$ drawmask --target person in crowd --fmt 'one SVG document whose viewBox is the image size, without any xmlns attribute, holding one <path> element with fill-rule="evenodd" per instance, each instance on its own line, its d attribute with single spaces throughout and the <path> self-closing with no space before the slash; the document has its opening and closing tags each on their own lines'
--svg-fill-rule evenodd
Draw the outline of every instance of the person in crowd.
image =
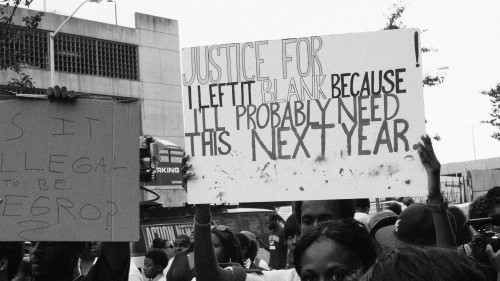
<svg viewBox="0 0 500 281">
<path fill-rule="evenodd" d="M 93 254 L 91 251 L 92 243 L 86 243 L 86 247 L 85 248 L 80 255 L 79 260 L 79 266 L 80 274 L 85 275 L 87 275 L 89 270 L 95 262 L 95 261 L 98 256 L 99 255 L 94 252 Z M 100 253 L 100 248 L 99 251 Z"/>
<path fill-rule="evenodd" d="M 150 248 L 155 249 L 161 249 L 162 243 L 162 239 L 158 237 L 154 238 L 152 242 L 152 247 Z"/>
<path fill-rule="evenodd" d="M 29 260 L 29 255 L 28 257 L 24 257 L 21 263 L 20 269 L 19 270 L 15 277 L 11 280 L 14 281 L 32 281 L 31 266 L 31 264 Z M 1 281 L 1 277 L 0 279 Z"/>
<path fill-rule="evenodd" d="M 146 253 L 144 260 L 144 266 L 143 268 L 144 272 L 144 276 L 148 278 L 149 281 L 167 281 L 163 271 L 166 267 L 168 262 L 168 258 L 166 254 L 163 250 L 159 249 L 152 249 Z"/>
<path fill-rule="evenodd" d="M 404 203 L 403 204 L 407 207 L 408 207 L 412 204 L 415 203 L 415 202 L 412 197 L 400 197 L 399 199 L 398 197 L 398 202 Z"/>
<path fill-rule="evenodd" d="M 173 259 L 169 262 L 167 268 L 163 271 L 166 272 L 166 279 L 169 281 L 188 281 L 192 280 L 195 275 L 195 271 L 194 270 L 195 266 L 194 259 L 194 243 L 191 243 L 191 237 L 188 238 L 190 242 L 189 247 L 185 251 L 181 251 L 177 252 L 177 246 L 176 249 L 176 254 Z M 192 231 L 193 237 L 194 231 Z M 186 238 L 182 238 L 183 241 Z"/>
<path fill-rule="evenodd" d="M 284 229 L 284 233 L 287 243 L 287 263 L 285 268 L 288 269 L 294 268 L 293 259 L 293 250 L 295 247 L 300 237 L 300 230 L 299 225 L 296 218 L 295 213 L 292 213 L 287 219 L 285 223 Z"/>
<path fill-rule="evenodd" d="M 240 233 L 245 235 L 250 241 L 250 247 L 248 251 L 249 257 L 258 268 L 262 270 L 270 270 L 269 266 L 266 261 L 262 259 L 257 256 L 259 248 L 259 244 L 257 241 L 257 237 L 252 232 L 244 230 L 240 232 Z M 244 260 L 245 266 L 246 269 L 246 263 Z"/>
<path fill-rule="evenodd" d="M 402 208 L 400 204 L 396 202 L 392 202 L 388 204 L 387 204 L 385 208 L 387 210 L 389 210 L 393 212 L 399 216 L 401 214 L 402 210 Z"/>
<path fill-rule="evenodd" d="M 258 249 L 253 242 L 254 242 L 251 238 L 243 233 L 239 232 L 241 233 L 235 233 L 235 234 L 238 239 L 241 249 L 241 254 L 243 262 L 243 266 L 247 269 L 253 269 L 264 270 L 266 269 L 260 267 L 255 263 L 255 259 L 257 254 Z"/>
<path fill-rule="evenodd" d="M 497 277 L 490 271 L 476 261 L 460 253 L 455 250 L 441 247 L 429 247 L 425 248 L 408 246 L 408 247 L 394 249 L 381 256 L 369 270 L 365 275 L 360 278 L 360 281 L 377 281 L 396 280 L 419 281 L 427 281 L 431 280 L 442 281 L 487 281 Z"/>
<path fill-rule="evenodd" d="M 488 190 L 486 194 L 476 197 L 470 205 L 469 208 L 469 219 L 474 219 L 487 218 L 496 215 L 500 215 L 500 187 L 493 187 Z M 459 245 L 458 251 L 475 258 L 485 263 L 488 263 L 484 247 L 485 246 L 473 243 L 474 238 L 472 238 L 470 242 Z M 479 230 L 490 231 L 496 233 L 500 233 L 500 226 L 496 226 L 490 223 L 479 225 L 475 224 L 468 228 L 471 232 L 471 236 L 478 236 Z M 475 245 L 479 246 L 477 249 Z"/>
<path fill-rule="evenodd" d="M 102 243 L 101 252 L 97 261 L 89 271 L 87 275 L 82 275 L 78 276 L 78 257 L 85 247 L 85 242 L 33 242 L 31 249 L 31 256 L 30 256 L 32 272 L 35 281 L 70 281 L 74 280 L 78 281 L 117 280 L 127 280 L 130 260 L 130 248 L 128 242 L 112 242 Z"/>
<path fill-rule="evenodd" d="M 271 270 L 276 269 L 281 269 L 285 268 L 286 264 L 286 255 L 287 251 L 285 238 L 282 225 L 279 222 L 279 216 L 276 214 L 271 214 L 266 216 L 266 225 L 270 232 L 268 238 L 268 243 L 264 243 L 262 242 L 260 246 L 262 247 L 270 253 L 269 266 Z"/>
<path fill-rule="evenodd" d="M 452 205 L 453 206 L 449 206 L 449 211 L 453 216 L 455 220 L 457 228 L 457 232 L 455 234 L 456 240 L 456 244 L 459 245 L 463 245 L 468 243 L 472 241 L 472 235 L 470 230 L 469 227 L 464 225 L 467 219 L 466 215 L 464 213 L 461 209 L 456 206 Z"/>
<path fill-rule="evenodd" d="M 374 262 L 377 257 L 375 245 L 369 234 L 363 224 L 353 219 L 344 219 L 341 220 L 322 222 L 303 235 L 294 250 L 294 263 L 296 271 L 300 276 L 301 280 L 351 280 L 362 272 L 366 271 Z"/>
<path fill-rule="evenodd" d="M 190 237 L 186 235 L 180 235 L 176 237 L 174 241 L 174 246 L 176 253 L 177 253 L 188 250 L 189 248 L 191 243 L 190 241 Z"/>
<path fill-rule="evenodd" d="M 441 241 L 437 241 L 435 225 L 433 218 L 433 213 L 426 204 L 420 203 L 414 203 L 399 215 L 396 224 L 380 228 L 375 234 L 375 240 L 383 246 L 391 248 L 409 245 L 413 245 L 425 247 L 428 246 L 437 246 L 454 247 L 456 244 L 453 232 L 456 228 L 455 220 L 454 219 L 450 212 L 445 212 L 448 216 L 450 223 L 450 236 L 447 240 Z"/>
<path fill-rule="evenodd" d="M 9 281 L 13 279 L 19 271 L 23 257 L 23 242 L 0 242 L 0 281 Z"/>
<path fill-rule="evenodd" d="M 384 227 L 394 225 L 398 219 L 398 215 L 393 212 L 389 210 L 383 210 L 379 212 L 374 214 L 372 218 L 370 220 L 368 226 L 368 230 L 370 234 L 371 237 L 375 237 L 376 232 L 380 229 Z"/>
<path fill-rule="evenodd" d="M 362 199 L 355 199 L 356 209 L 355 216 L 354 214 L 354 219 L 362 223 L 367 227 L 370 220 L 369 212 L 370 210 L 370 201 L 367 197 Z"/>
<path fill-rule="evenodd" d="M 166 240 L 162 240 L 161 246 L 160 250 L 161 248 L 166 253 L 169 260 L 170 261 L 176 254 L 176 250 L 175 252 L 174 246 L 172 242 L 173 241 Z"/>
<path fill-rule="evenodd" d="M 469 219 L 474 219 L 491 217 L 493 215 L 500 215 L 500 186 L 496 186 L 489 189 L 486 194 L 478 197 L 473 200 L 469 207 Z M 491 224 L 487 224 L 483 225 L 476 225 L 472 228 L 477 231 L 478 228 L 485 228 L 486 230 L 490 230 L 496 233 L 500 233 L 500 226 L 496 226 Z"/>
</svg>

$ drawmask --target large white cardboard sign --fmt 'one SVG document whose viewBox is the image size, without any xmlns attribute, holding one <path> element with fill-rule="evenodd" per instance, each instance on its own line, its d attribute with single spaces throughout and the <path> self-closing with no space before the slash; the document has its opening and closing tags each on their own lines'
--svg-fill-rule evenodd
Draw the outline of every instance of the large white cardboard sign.
<svg viewBox="0 0 500 281">
<path fill-rule="evenodd" d="M 183 49 L 183 86 L 185 146 L 191 157 L 196 176 L 188 185 L 188 199 L 190 203 L 207 203 L 302 200 L 410 195 L 424 195 L 426 191 L 426 175 L 417 153 L 416 146 L 425 130 L 419 33 L 414 29 L 283 39 L 279 40 L 224 44 Z"/>
<path fill-rule="evenodd" d="M 139 101 L 118 103 L 112 100 L 80 99 L 71 104 L 50 103 L 46 100 L 32 100 L 10 99 L 0 100 L 0 240 L 69 241 L 133 241 L 138 237 L 139 223 L 139 124 L 140 120 Z"/>
</svg>

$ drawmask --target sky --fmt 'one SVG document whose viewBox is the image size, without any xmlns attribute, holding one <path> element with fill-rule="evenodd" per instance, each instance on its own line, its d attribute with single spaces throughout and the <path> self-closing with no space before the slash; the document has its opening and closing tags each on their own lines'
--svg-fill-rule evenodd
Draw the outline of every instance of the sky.
<svg viewBox="0 0 500 281">
<path fill-rule="evenodd" d="M 446 75 L 444 83 L 438 86 L 424 88 L 425 109 L 428 135 L 440 134 L 441 140 L 433 143 L 436 153 L 441 163 L 465 161 L 495 157 L 500 157 L 500 142 L 490 137 L 495 128 L 480 122 L 489 118 L 491 104 L 488 97 L 481 95 L 481 91 L 490 89 L 500 82 L 500 1 L 492 0 L 479 1 L 447 0 L 440 1 L 420 0 L 403 2 L 407 7 L 402 18 L 406 27 L 424 30 L 421 36 L 422 46 L 438 50 L 422 55 L 423 75 L 445 65 L 450 69 L 440 72 Z M 134 27 L 134 12 L 138 12 L 178 20 L 179 24 L 179 39 L 181 48 L 224 43 L 280 39 L 284 38 L 375 31 L 383 28 L 394 4 L 401 2 L 382 0 L 341 0 L 252 0 L 146 0 L 140 1 L 116 0 L 116 2 L 86 3 L 74 16 L 95 21 L 115 24 L 115 7 L 116 3 L 118 25 Z M 70 15 L 83 0 L 34 0 L 31 9 L 42 10 Z"/>
</svg>

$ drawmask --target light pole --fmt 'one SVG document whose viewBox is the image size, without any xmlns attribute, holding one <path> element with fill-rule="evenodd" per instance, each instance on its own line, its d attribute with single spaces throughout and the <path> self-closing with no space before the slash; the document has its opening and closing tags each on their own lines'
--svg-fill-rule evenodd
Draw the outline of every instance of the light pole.
<svg viewBox="0 0 500 281">
<path fill-rule="evenodd" d="M 50 33 L 49 49 L 50 53 L 50 60 L 51 82 L 51 87 L 55 86 L 55 60 L 54 39 L 56 35 L 57 35 L 60 30 L 73 16 L 85 3 L 90 2 L 100 3 L 102 0 L 86 0 L 81 3 L 67 19 L 53 32 Z"/>
</svg>

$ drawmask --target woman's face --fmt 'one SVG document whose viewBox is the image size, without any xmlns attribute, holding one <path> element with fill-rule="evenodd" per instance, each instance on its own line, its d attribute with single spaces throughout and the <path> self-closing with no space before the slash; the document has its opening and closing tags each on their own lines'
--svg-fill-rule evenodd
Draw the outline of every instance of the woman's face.
<svg viewBox="0 0 500 281">
<path fill-rule="evenodd" d="M 312 243 L 303 254 L 301 258 L 301 270 L 300 275 L 302 281 L 315 281 L 338 280 L 343 280 L 348 276 L 352 275 L 359 267 L 361 263 L 361 259 L 350 249 L 343 245 L 327 238 L 323 238 Z"/>
<path fill-rule="evenodd" d="M 216 256 L 218 263 L 225 263 L 229 262 L 229 260 L 226 254 L 226 252 L 222 243 L 220 239 L 216 234 L 212 233 L 211 236 L 212 236 L 212 240 Z"/>
</svg>

